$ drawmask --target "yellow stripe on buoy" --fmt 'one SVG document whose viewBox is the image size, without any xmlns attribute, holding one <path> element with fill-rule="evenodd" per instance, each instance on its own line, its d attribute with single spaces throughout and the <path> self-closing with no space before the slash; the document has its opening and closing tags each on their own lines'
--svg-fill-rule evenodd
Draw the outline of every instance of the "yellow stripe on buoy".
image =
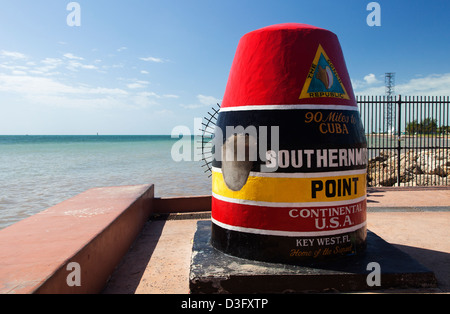
<svg viewBox="0 0 450 314">
<path fill-rule="evenodd" d="M 348 175 L 344 172 L 340 172 L 340 175 L 331 176 L 326 173 L 322 173 L 322 177 L 317 176 L 317 173 L 312 173 L 310 177 L 284 177 L 256 176 L 251 174 L 248 178 L 246 185 L 239 191 L 232 191 L 226 185 L 221 172 L 217 171 L 213 171 L 212 184 L 214 194 L 230 199 L 282 203 L 336 202 L 357 199 L 366 196 L 366 172 L 362 171 Z"/>
</svg>

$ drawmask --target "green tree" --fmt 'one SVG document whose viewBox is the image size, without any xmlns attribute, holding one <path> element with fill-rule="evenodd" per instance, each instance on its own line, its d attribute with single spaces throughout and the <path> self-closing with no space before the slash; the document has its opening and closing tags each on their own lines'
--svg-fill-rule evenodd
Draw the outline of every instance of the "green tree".
<svg viewBox="0 0 450 314">
<path fill-rule="evenodd" d="M 422 133 L 426 134 L 437 133 L 437 119 L 427 118 L 423 120 L 421 124 L 422 132 Z"/>
<path fill-rule="evenodd" d="M 438 133 L 441 134 L 450 134 L 450 126 L 442 126 L 438 128 Z"/>
<path fill-rule="evenodd" d="M 421 133 L 421 124 L 418 123 L 417 120 L 411 121 L 413 122 L 408 123 L 405 130 L 407 134 L 410 134 Z"/>
</svg>

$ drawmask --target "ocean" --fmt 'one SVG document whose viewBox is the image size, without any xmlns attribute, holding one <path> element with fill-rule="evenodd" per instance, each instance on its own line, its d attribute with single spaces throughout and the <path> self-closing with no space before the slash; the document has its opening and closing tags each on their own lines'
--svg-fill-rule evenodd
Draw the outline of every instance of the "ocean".
<svg viewBox="0 0 450 314">
<path fill-rule="evenodd" d="M 38 136 L 0 136 L 0 229 L 33 215 L 91 188 L 99 187 L 144 184 L 155 184 L 155 196 L 161 197 L 197 195 L 211 195 L 211 179 L 203 166 L 203 162 L 194 156 L 195 150 L 194 144 L 199 138 L 185 137 L 181 140 L 191 144 L 191 161 L 174 162 L 171 153 L 174 144 L 180 144 L 179 139 L 167 136 Z"/>
</svg>

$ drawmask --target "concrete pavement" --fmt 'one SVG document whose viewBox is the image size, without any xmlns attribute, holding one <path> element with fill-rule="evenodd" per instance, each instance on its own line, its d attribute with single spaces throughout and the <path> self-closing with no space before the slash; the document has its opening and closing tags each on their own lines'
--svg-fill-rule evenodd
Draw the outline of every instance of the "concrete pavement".
<svg viewBox="0 0 450 314">
<path fill-rule="evenodd" d="M 403 251 L 434 272 L 438 281 L 438 288 L 414 290 L 398 290 L 380 291 L 390 293 L 398 292 L 441 293 L 450 293 L 450 188 L 446 187 L 436 188 L 376 188 L 368 190 L 368 229 Z M 188 214 L 180 215 L 172 214 L 169 220 L 157 220 L 149 221 L 145 226 L 141 234 L 115 271 L 103 293 L 158 294 L 182 294 L 189 293 L 189 269 L 193 239 L 198 219 L 207 218 L 208 213 L 200 213 L 196 215 Z"/>
</svg>

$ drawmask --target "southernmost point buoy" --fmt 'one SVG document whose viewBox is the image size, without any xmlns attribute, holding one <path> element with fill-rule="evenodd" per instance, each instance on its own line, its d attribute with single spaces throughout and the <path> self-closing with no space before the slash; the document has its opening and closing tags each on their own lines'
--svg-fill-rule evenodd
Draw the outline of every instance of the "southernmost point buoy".
<svg viewBox="0 0 450 314">
<path fill-rule="evenodd" d="M 367 145 L 358 109 L 337 35 L 327 30 L 304 24 L 279 24 L 253 31 L 243 36 L 238 45 L 218 118 L 215 134 L 215 147 L 212 174 L 212 220 L 211 243 L 215 248 L 227 254 L 254 260 L 299 264 L 306 262 L 325 261 L 358 254 L 364 251 L 366 244 L 366 181 Z"/>
</svg>

